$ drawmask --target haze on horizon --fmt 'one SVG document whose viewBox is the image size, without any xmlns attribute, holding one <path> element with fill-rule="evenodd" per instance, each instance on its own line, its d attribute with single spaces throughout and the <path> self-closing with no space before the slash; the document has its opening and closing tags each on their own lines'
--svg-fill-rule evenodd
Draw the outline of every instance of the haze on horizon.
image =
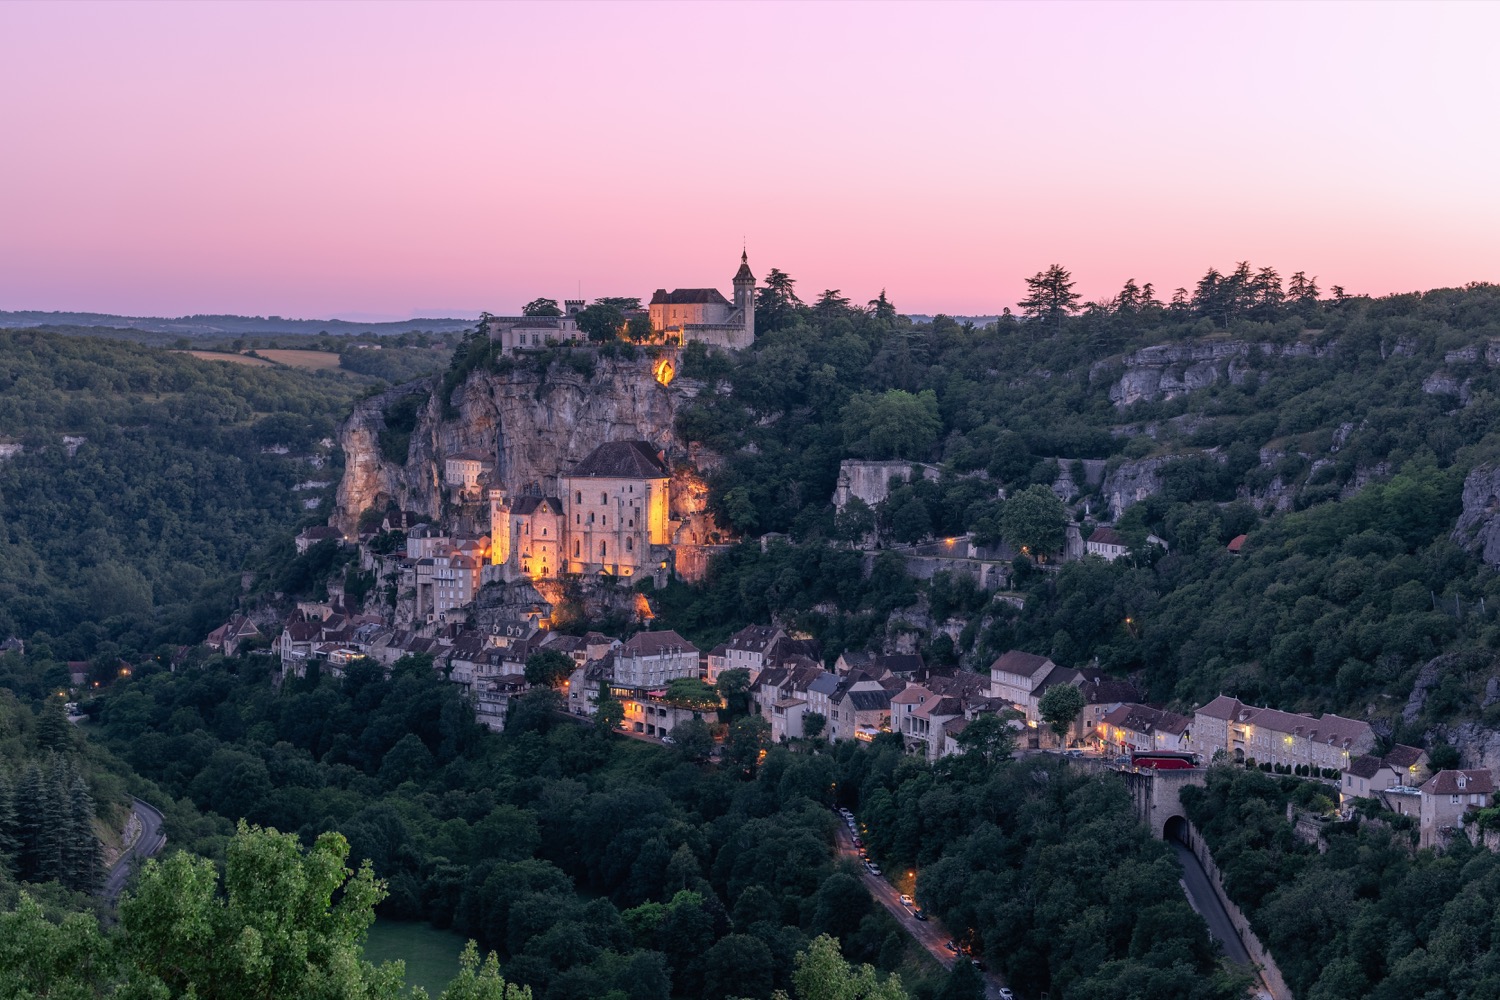
<svg viewBox="0 0 1500 1000">
<path fill-rule="evenodd" d="M 1127 278 L 1154 282 L 1160 296 L 1243 259 L 1370 295 L 1500 279 L 1500 147 L 1488 50 L 1500 32 L 1500 6 L 1473 4 L 916 4 L 846 5 L 670 4 L 344 5 L 0 4 L 0 86 L 12 98 L 0 104 L 0 307 L 168 316 L 198 313 L 405 318 L 444 310 L 512 312 L 534 296 L 648 295 L 658 286 L 728 286 L 743 242 L 758 278 L 774 265 L 795 276 L 806 299 L 831 286 L 861 303 L 884 289 L 904 313 L 993 314 L 1024 295 L 1023 278 L 1056 262 L 1071 269 L 1085 298 L 1110 297 Z"/>
</svg>

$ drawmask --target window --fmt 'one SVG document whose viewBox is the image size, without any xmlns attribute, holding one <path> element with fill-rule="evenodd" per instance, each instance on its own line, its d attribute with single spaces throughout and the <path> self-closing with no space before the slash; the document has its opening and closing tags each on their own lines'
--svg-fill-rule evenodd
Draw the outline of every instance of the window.
<svg viewBox="0 0 1500 1000">
<path fill-rule="evenodd" d="M 628 552 L 633 551 L 633 539 L 628 537 L 627 536 L 626 543 L 626 551 Z"/>
<path fill-rule="evenodd" d="M 575 539 L 574 553 L 575 557 L 581 556 L 581 542 Z"/>
<path fill-rule="evenodd" d="M 576 491 L 576 501 L 578 504 L 582 504 L 582 498 L 581 491 Z"/>
<path fill-rule="evenodd" d="M 608 501 L 608 498 L 606 493 L 601 492 L 601 499 L 600 501 L 601 505 L 607 505 Z"/>
<path fill-rule="evenodd" d="M 601 540 L 599 548 L 599 554 L 602 560 L 607 554 L 607 543 Z"/>
</svg>

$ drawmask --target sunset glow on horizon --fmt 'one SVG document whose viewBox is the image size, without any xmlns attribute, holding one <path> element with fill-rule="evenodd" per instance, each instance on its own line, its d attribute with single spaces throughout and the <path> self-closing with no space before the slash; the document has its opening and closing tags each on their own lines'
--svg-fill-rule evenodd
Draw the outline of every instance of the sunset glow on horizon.
<svg viewBox="0 0 1500 1000">
<path fill-rule="evenodd" d="M 535 296 L 650 295 L 656 287 L 729 286 L 743 245 L 758 279 L 773 265 L 794 276 L 804 300 L 835 287 L 860 304 L 885 290 L 903 313 L 995 314 L 1024 295 L 1023 278 L 1055 262 L 1071 269 L 1086 300 L 1112 296 L 1127 278 L 1154 283 L 1160 298 L 1240 259 L 1373 295 L 1500 279 L 1500 132 L 1490 50 L 1500 33 L 1500 6 L 1492 4 L 370 4 L 11 4 L 1 6 L 0 309 L 84 310 L 139 315 L 226 313 L 395 318 L 515 311 Z"/>
</svg>

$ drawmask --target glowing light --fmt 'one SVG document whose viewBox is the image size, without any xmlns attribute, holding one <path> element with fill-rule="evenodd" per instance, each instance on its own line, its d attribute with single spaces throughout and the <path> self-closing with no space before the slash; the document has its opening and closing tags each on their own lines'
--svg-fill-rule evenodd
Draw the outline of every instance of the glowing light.
<svg viewBox="0 0 1500 1000">
<path fill-rule="evenodd" d="M 669 385 L 675 377 L 675 368 L 669 358 L 663 357 L 654 364 L 652 370 L 654 378 L 663 386 Z"/>
<path fill-rule="evenodd" d="M 634 602 L 636 615 L 643 621 L 648 621 L 655 618 L 654 612 L 650 605 L 646 595 L 637 593 L 635 596 Z"/>
</svg>

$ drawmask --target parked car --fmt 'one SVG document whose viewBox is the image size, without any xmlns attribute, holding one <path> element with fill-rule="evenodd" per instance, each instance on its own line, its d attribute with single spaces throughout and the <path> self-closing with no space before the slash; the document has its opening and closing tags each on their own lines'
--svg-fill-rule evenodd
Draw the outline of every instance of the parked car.
<svg viewBox="0 0 1500 1000">
<path fill-rule="evenodd" d="M 958 954 L 959 950 L 955 942 L 956 941 L 950 940 L 944 943 L 944 948 L 954 954 Z"/>
<path fill-rule="evenodd" d="M 866 867 L 870 874 L 878 877 L 882 875 L 882 872 L 878 865 L 871 861 L 866 861 Z"/>
<path fill-rule="evenodd" d="M 1065 752 L 1064 756 L 1073 759 L 1080 759 L 1084 757 L 1084 752 L 1080 749 L 1070 749 Z"/>
<path fill-rule="evenodd" d="M 899 897 L 901 904 L 909 909 L 913 907 L 914 903 L 912 897 L 908 894 L 903 893 Z"/>
<path fill-rule="evenodd" d="M 980 971 L 986 971 L 986 966 L 979 958 L 971 958 L 970 961 L 971 965 Z"/>
<path fill-rule="evenodd" d="M 918 921 L 927 921 L 928 917 L 924 909 L 919 908 L 912 910 L 912 914 Z"/>
<path fill-rule="evenodd" d="M 675 740 L 671 735 L 661 736 L 661 742 L 667 745 L 671 745 L 675 744 Z"/>
<path fill-rule="evenodd" d="M 1000 987 L 997 994 L 998 1000 L 1014 1000 L 1014 995 L 1010 988 Z"/>
</svg>

